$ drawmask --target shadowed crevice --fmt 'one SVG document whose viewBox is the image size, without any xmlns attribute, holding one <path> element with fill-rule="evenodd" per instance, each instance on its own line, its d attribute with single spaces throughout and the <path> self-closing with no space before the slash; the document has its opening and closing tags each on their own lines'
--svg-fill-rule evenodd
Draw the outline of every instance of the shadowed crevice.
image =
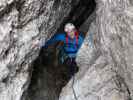
<svg viewBox="0 0 133 100">
<path fill-rule="evenodd" d="M 58 63 L 58 59 L 59 55 L 58 56 L 59 51 L 56 47 L 60 44 L 58 43 L 56 43 L 47 49 L 42 48 L 38 57 L 32 64 L 33 66 L 33 70 L 30 84 L 28 90 L 27 95 L 27 99 L 25 100 L 58 100 L 59 98 L 60 93 L 62 89 L 69 81 L 70 80 L 68 67 L 66 65 Z M 78 4 L 74 5 L 68 16 L 64 19 L 56 33 L 61 32 L 63 32 L 63 28 L 65 23 L 67 22 L 71 22 L 75 24 L 77 28 L 81 28 L 79 27 L 85 22 L 95 9 L 96 5 L 95 1 L 93 0 L 87 0 L 89 1 L 84 0 L 80 0 Z M 57 1 L 54 5 L 55 8 L 57 8 L 58 4 L 60 1 L 61 0 L 57 0 Z M 76 71 L 75 74 L 78 71 L 78 67 L 76 67 Z M 57 6 L 56 4 L 57 2 Z M 88 27 L 87 25 L 86 27 Z M 90 22 L 89 23 L 90 25 Z"/>
</svg>

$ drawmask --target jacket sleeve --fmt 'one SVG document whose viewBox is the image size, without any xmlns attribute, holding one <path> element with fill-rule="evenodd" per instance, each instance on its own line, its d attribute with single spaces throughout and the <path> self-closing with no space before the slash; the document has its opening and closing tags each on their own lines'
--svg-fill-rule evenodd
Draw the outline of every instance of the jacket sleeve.
<svg viewBox="0 0 133 100">
<path fill-rule="evenodd" d="M 64 34 L 54 34 L 56 35 L 52 36 L 50 40 L 46 41 L 46 43 L 41 47 L 46 48 L 50 45 L 58 41 L 64 41 Z"/>
</svg>

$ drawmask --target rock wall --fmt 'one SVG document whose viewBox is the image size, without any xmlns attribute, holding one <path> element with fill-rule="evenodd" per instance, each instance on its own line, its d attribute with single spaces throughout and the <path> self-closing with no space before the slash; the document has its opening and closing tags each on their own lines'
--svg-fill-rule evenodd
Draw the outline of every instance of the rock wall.
<svg viewBox="0 0 133 100">
<path fill-rule="evenodd" d="M 84 42 L 78 54 L 77 61 L 78 64 L 80 68 L 80 72 L 75 75 L 74 86 L 73 83 L 73 79 L 69 82 L 67 86 L 63 88 L 61 95 L 59 100 L 76 100 L 74 96 L 74 91 L 75 91 L 77 99 L 80 100 L 132 100 L 133 98 L 133 69 L 132 71 L 133 63 L 133 26 L 132 28 L 133 24 L 132 22 L 133 18 L 133 4 L 132 0 L 97 0 L 96 18 L 91 25 L 91 26 L 88 31 L 88 33 Z M 89 36 L 90 38 L 90 34 L 92 34 L 93 40 L 93 45 L 91 45 L 88 41 Z M 72 86 L 73 85 L 74 90 L 73 92 Z"/>
<path fill-rule="evenodd" d="M 133 61 L 133 23 L 133 0 L 96 0 L 97 4 L 96 15 L 96 19 L 94 19 L 93 15 L 81 26 L 81 30 L 88 29 L 88 33 L 82 46 L 77 56 L 77 62 L 80 68 L 79 73 L 76 74 L 73 86 L 77 96 L 78 100 L 133 100 L 133 77 L 132 73 Z M 18 100 L 25 99 L 24 91 L 26 91 L 28 86 L 29 85 L 33 67 L 31 64 L 38 55 L 41 45 L 53 35 L 57 30 L 62 22 L 67 16 L 71 10 L 73 6 L 77 4 L 80 0 L 75 0 L 75 2 L 72 0 L 1 0 L 0 3 L 0 100 Z M 67 85 L 63 88 L 59 100 L 75 100 L 73 93 L 72 86 L 72 78 Z M 38 40 L 40 45 L 35 47 L 34 44 Z M 92 35 L 92 43 L 89 42 L 90 34 Z M 93 18 L 90 29 L 88 25 Z"/>
<path fill-rule="evenodd" d="M 56 43 L 58 42 L 54 43 L 46 49 L 42 48 L 40 51 L 39 55 L 33 63 L 33 68 L 31 81 L 28 88 L 28 91 L 27 91 L 23 94 L 26 95 L 26 100 L 57 100 L 59 99 L 59 95 L 61 91 L 62 87 L 64 87 L 67 83 L 69 80 L 69 74 L 68 67 L 64 64 L 59 64 L 58 58 L 60 57 L 59 50 L 59 45 L 63 44 L 61 43 Z M 88 1 L 84 0 L 80 0 L 77 4 L 73 4 L 72 10 L 70 12 L 65 18 L 58 29 L 56 33 L 58 34 L 58 32 L 64 32 L 64 24 L 67 22 L 72 22 L 77 26 L 75 27 L 84 26 L 82 27 L 86 26 L 87 29 L 86 32 L 88 31 L 89 24 L 94 17 L 91 17 L 91 16 L 88 18 L 89 15 L 94 11 L 95 7 L 95 1 L 91 0 Z M 85 31 L 85 29 L 81 27 L 81 31 Z M 85 22 L 86 24 L 83 25 L 81 24 Z M 96 14 L 91 14 L 94 15 Z"/>
<path fill-rule="evenodd" d="M 32 70 L 31 62 L 37 57 L 40 49 L 40 44 L 36 47 L 34 47 L 34 43 L 39 40 L 41 45 L 45 40 L 45 39 L 51 36 L 57 29 L 64 18 L 68 14 L 72 7 L 72 5 L 70 5 L 72 1 L 73 0 L 20 0 L 1 0 L 0 3 L 0 100 L 20 100 L 23 94 L 23 93 L 27 88 L 29 84 Z M 78 1 L 79 0 L 75 0 L 75 5 Z"/>
</svg>

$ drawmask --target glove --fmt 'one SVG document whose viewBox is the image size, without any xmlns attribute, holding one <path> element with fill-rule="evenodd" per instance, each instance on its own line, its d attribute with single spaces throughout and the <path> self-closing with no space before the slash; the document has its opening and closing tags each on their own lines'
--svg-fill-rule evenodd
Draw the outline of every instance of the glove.
<svg viewBox="0 0 133 100">
<path fill-rule="evenodd" d="M 39 40 L 34 40 L 32 44 L 33 49 L 34 48 L 39 46 Z"/>
</svg>

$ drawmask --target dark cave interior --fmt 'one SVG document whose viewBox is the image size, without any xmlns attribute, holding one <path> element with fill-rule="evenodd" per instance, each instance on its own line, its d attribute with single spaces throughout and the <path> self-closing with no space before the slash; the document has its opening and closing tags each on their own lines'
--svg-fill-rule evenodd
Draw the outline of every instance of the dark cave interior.
<svg viewBox="0 0 133 100">
<path fill-rule="evenodd" d="M 64 65 L 62 65 L 58 64 L 58 56 L 59 50 L 55 47 L 57 47 L 59 43 L 56 44 L 51 46 L 50 46 L 46 49 L 42 48 L 38 57 L 32 64 L 33 66 L 33 70 L 31 80 L 28 88 L 26 100 L 58 100 L 62 88 L 67 84 L 70 79 L 68 77 L 68 68 Z M 77 28 L 81 28 L 80 27 L 94 11 L 96 7 L 96 2 L 93 0 L 80 0 L 78 4 L 73 6 L 73 7 L 71 11 L 67 17 L 65 18 L 64 19 L 60 26 L 60 27 L 57 31 L 57 33 L 63 31 L 64 24 L 68 22 L 71 22 L 75 24 Z"/>
</svg>

